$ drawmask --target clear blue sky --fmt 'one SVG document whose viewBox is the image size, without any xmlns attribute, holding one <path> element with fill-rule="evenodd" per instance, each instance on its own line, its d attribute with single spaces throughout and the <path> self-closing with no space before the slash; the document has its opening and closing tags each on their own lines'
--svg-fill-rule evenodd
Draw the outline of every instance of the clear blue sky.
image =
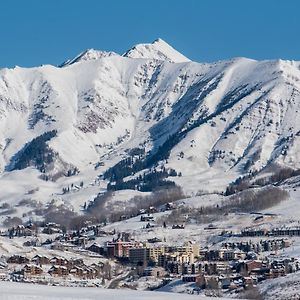
<svg viewBox="0 0 300 300">
<path fill-rule="evenodd" d="M 104 50 L 111 50 L 122 53 L 135 44 L 145 42 L 151 42 L 159 36 L 185 55 L 196 61 L 213 61 L 238 56 L 244 56 L 257 59 L 278 58 L 300 60 L 300 0 L 141 0 L 8 0 L 0 2 L 0 67 L 13 66 L 34 66 L 42 64 L 58 64 L 88 48 L 94 48 Z"/>
</svg>

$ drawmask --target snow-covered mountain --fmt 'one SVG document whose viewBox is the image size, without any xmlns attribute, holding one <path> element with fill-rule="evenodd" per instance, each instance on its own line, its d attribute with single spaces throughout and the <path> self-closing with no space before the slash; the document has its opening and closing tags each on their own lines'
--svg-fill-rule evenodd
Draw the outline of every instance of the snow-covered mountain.
<svg viewBox="0 0 300 300">
<path fill-rule="evenodd" d="M 0 193 L 0 201 L 18 201 L 29 191 L 38 186 L 37 196 L 47 200 L 70 197 L 65 195 L 59 196 L 63 187 L 83 181 L 85 189 L 72 196 L 72 201 L 82 203 L 99 191 L 99 186 L 105 189 L 108 182 L 114 179 L 116 169 L 106 172 L 120 161 L 130 160 L 131 169 L 120 176 L 122 182 L 133 179 L 152 168 L 174 170 L 180 175 L 171 178 L 188 192 L 196 192 L 200 190 L 224 190 L 227 184 L 240 176 L 275 164 L 295 168 L 300 168 L 300 123 L 297 118 L 300 107 L 300 62 L 278 60 L 274 61 L 258 61 L 242 58 L 212 63 L 202 63 L 192 62 L 159 38 L 151 44 L 136 45 L 123 55 L 93 50 L 86 51 L 57 67 L 49 65 L 33 68 L 0 69 L 0 157 L 1 183 L 9 189 Z"/>
<path fill-rule="evenodd" d="M 176 63 L 185 62 L 189 62 L 190 60 L 172 47 L 163 40 L 159 38 L 152 43 L 150 44 L 139 44 L 135 46 L 123 54 L 124 57 L 135 58 L 157 59 L 158 60 L 167 61 Z"/>
<path fill-rule="evenodd" d="M 93 49 L 89 49 L 85 51 L 84 51 L 72 59 L 70 59 L 61 64 L 60 67 L 65 67 L 77 62 L 93 60 L 102 59 L 100 58 L 106 57 L 118 55 L 117 53 L 110 51 L 101 51 Z"/>
</svg>

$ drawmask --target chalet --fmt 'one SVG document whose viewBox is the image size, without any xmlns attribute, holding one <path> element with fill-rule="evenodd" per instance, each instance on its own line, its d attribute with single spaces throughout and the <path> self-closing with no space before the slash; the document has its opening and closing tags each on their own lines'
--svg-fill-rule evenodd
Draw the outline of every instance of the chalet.
<svg viewBox="0 0 300 300">
<path fill-rule="evenodd" d="M 100 244 L 94 243 L 92 245 L 87 248 L 85 248 L 89 251 L 96 253 L 100 255 L 104 255 L 105 254 L 104 247 L 99 245 Z"/>
<path fill-rule="evenodd" d="M 28 264 L 30 261 L 27 257 L 19 255 L 14 255 L 10 257 L 9 257 L 7 261 L 7 263 L 12 264 Z"/>
<path fill-rule="evenodd" d="M 69 274 L 68 269 L 64 266 L 53 266 L 49 269 L 48 273 L 52 276 L 59 276 L 57 277 L 67 276 Z"/>
<path fill-rule="evenodd" d="M 26 264 L 22 269 L 20 273 L 25 276 L 32 275 L 30 276 L 39 275 L 43 273 L 43 269 L 40 267 L 39 266 Z"/>
<path fill-rule="evenodd" d="M 51 257 L 50 263 L 57 266 L 66 266 L 70 263 L 69 262 L 67 259 L 59 257 L 53 257 L 52 259 Z"/>
<path fill-rule="evenodd" d="M 84 269 L 82 267 L 74 266 L 71 270 L 70 268 L 70 273 L 69 271 L 70 275 L 71 275 L 79 277 L 83 277 L 84 275 Z"/>
<path fill-rule="evenodd" d="M 37 265 L 46 265 L 50 264 L 50 260 L 47 256 L 43 256 L 38 255 L 34 256 L 31 260 L 31 262 L 36 264 Z"/>
</svg>

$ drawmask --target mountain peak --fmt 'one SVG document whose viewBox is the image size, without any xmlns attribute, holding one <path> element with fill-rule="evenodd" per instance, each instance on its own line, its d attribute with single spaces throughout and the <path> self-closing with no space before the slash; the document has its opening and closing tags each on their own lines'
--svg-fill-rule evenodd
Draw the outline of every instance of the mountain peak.
<svg viewBox="0 0 300 300">
<path fill-rule="evenodd" d="M 114 56 L 118 55 L 117 53 L 110 51 L 102 51 L 91 48 L 92 49 L 88 49 L 82 52 L 78 55 L 72 59 L 70 59 L 61 64 L 60 67 L 63 67 L 71 65 L 78 62 L 84 61 L 95 60 L 105 57 Z"/>
<path fill-rule="evenodd" d="M 123 54 L 124 57 L 133 58 L 140 58 L 153 59 L 164 60 L 175 63 L 186 62 L 190 61 L 189 59 L 175 49 L 162 39 L 158 38 L 151 43 L 139 44 L 136 45 Z"/>
</svg>

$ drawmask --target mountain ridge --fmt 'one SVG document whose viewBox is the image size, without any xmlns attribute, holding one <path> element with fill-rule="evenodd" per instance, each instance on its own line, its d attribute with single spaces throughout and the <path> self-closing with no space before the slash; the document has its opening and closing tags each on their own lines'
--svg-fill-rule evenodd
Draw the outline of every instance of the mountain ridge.
<svg viewBox="0 0 300 300">
<path fill-rule="evenodd" d="M 27 186 L 41 178 L 49 180 L 44 191 L 40 192 L 48 202 L 52 197 L 68 202 L 68 195 L 59 195 L 61 190 L 73 180 L 91 183 L 82 194 L 79 202 L 87 201 L 100 182 L 102 192 L 116 183 L 116 176 L 102 176 L 109 170 L 115 172 L 119 162 L 126 161 L 121 164 L 126 172 L 118 175 L 119 187 L 143 187 L 136 180 L 152 172 L 161 177 L 156 184 L 170 179 L 190 194 L 202 190 L 223 192 L 229 183 L 242 176 L 259 172 L 272 165 L 297 169 L 300 165 L 299 149 L 300 123 L 296 121 L 300 106 L 300 62 L 278 60 L 268 61 L 258 61 L 245 58 L 239 58 L 211 63 L 198 63 L 190 61 L 174 62 L 163 56 L 146 58 L 150 49 L 146 49 L 142 57 L 121 56 L 112 52 L 93 52 L 85 57 L 86 51 L 62 67 L 48 65 L 32 68 L 0 69 L 0 156 L 1 180 L 6 182 L 7 178 L 29 173 Z M 35 148 L 37 138 L 53 130 L 57 132 L 42 148 L 46 157 L 52 153 L 53 159 L 46 170 L 38 166 L 34 158 L 26 157 L 25 167 L 19 171 L 7 167 L 14 165 L 17 154 L 28 144 Z M 6 201 L 8 196 L 0 192 L 0 201 Z M 16 192 L 15 198 L 23 197 L 24 190 Z M 33 172 L 34 168 L 40 169 L 39 173 Z M 159 40 L 153 43 L 165 44 Z"/>
</svg>

